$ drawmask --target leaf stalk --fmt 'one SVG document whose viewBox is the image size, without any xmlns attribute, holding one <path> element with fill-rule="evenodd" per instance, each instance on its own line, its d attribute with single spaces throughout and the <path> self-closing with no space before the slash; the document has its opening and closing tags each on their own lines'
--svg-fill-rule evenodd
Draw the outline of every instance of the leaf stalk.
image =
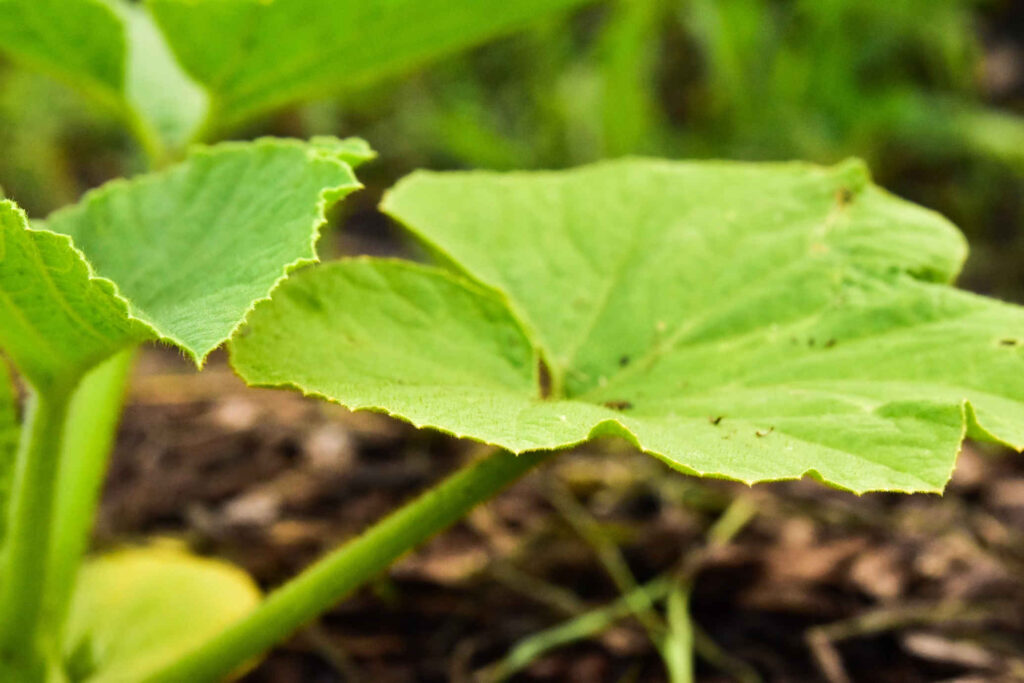
<svg viewBox="0 0 1024 683">
<path fill-rule="evenodd" d="M 552 452 L 530 453 L 519 455 L 498 451 L 465 467 L 313 565 L 269 595 L 259 607 L 215 638 L 148 678 L 145 683 L 179 683 L 183 681 L 216 681 L 230 674 L 289 636 L 294 631 L 382 572 L 399 557 L 456 522 L 478 504 L 492 497 L 528 471 L 551 456 Z"/>
<path fill-rule="evenodd" d="M 55 514 L 47 571 L 47 584 L 44 609 L 47 631 L 60 634 L 74 587 L 78 569 L 89 546 L 96 510 L 120 419 L 125 388 L 136 353 L 136 346 L 116 354 L 89 372 L 72 395 L 65 427 L 65 436 L 61 451 L 56 491 Z"/>
<path fill-rule="evenodd" d="M 2 559 L 3 582 L 0 586 L 0 656 L 19 671 L 37 672 L 47 657 L 41 628 L 47 568 L 54 517 L 55 493 L 64 425 L 73 389 L 58 385 L 35 390 L 30 396 L 18 451 L 12 495 L 8 510 L 7 538 Z"/>
</svg>

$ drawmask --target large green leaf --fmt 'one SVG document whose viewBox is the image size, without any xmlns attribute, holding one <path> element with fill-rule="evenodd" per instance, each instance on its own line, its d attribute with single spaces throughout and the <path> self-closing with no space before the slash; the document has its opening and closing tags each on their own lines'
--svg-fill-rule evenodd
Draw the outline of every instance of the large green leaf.
<svg viewBox="0 0 1024 683">
<path fill-rule="evenodd" d="M 178 657 L 200 645 L 254 608 L 260 600 L 260 592 L 252 580 L 243 571 L 225 563 L 193 556 L 175 548 L 159 546 L 118 551 L 89 561 L 81 568 L 69 615 L 64 655 L 67 676 L 72 680 L 93 683 L 130 683 L 142 680 Z"/>
<path fill-rule="evenodd" d="M 1024 310 L 948 287 L 966 254 L 961 236 L 946 220 L 874 188 L 858 162 L 826 169 L 802 164 L 681 163 L 627 159 L 560 173 L 500 174 L 416 174 L 391 191 L 384 208 L 484 287 L 434 269 L 384 262 L 349 262 L 301 274 L 250 316 L 250 334 L 232 343 L 233 364 L 250 383 L 293 386 L 356 408 L 376 408 L 424 425 L 520 451 L 565 447 L 602 434 L 620 435 L 684 472 L 754 481 L 813 476 L 850 490 L 939 491 L 948 479 L 964 432 L 1021 447 L 1024 443 Z M 542 389 L 531 348 L 536 346 L 551 376 L 551 396 Z"/>
<path fill-rule="evenodd" d="M 296 99 L 328 93 L 341 87 L 389 75 L 437 56 L 464 48 L 517 28 L 547 14 L 580 4 L 587 0 L 520 0 L 498 3 L 475 0 L 338 0 L 328 3 L 317 0 L 148 0 L 148 5 L 182 65 L 211 95 L 215 115 L 228 125 Z"/>
<path fill-rule="evenodd" d="M 121 0 L 0 0 L 0 50 L 26 65 L 43 71 L 96 98 L 106 106 L 125 115 L 152 152 L 158 153 L 162 143 L 182 144 L 201 120 L 206 110 L 205 93 L 181 71 L 148 13 Z"/>
<path fill-rule="evenodd" d="M 365 154 L 365 144 L 327 138 L 308 143 L 268 139 L 250 143 L 231 143 L 195 150 L 188 160 L 165 171 L 126 181 L 115 181 L 85 196 L 80 203 L 54 213 L 41 229 L 29 229 L 23 214 L 9 202 L 0 205 L 0 345 L 25 375 L 36 384 L 76 380 L 82 372 L 121 348 L 154 337 L 176 344 L 198 363 L 230 336 L 257 300 L 265 297 L 291 269 L 316 260 L 315 245 L 326 207 L 359 187 L 347 162 Z"/>
</svg>

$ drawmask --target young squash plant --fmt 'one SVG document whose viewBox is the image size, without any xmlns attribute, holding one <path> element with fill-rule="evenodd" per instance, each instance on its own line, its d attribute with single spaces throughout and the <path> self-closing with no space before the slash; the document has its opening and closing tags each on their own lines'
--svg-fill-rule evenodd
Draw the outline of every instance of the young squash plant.
<svg viewBox="0 0 1024 683">
<path fill-rule="evenodd" d="M 497 454 L 471 465 L 318 564 L 170 670 L 180 681 L 223 673 L 316 613 L 319 606 L 369 579 L 395 558 L 557 451 L 603 435 L 619 436 L 685 474 L 754 482 L 811 477 L 848 491 L 942 492 L 965 436 L 1022 449 L 1024 435 L 1024 309 L 950 287 L 967 255 L 963 236 L 941 216 L 887 194 L 873 184 L 860 161 L 824 168 L 803 164 L 687 163 L 631 158 L 558 173 L 416 173 L 391 191 L 382 207 L 434 251 L 443 268 L 372 258 L 349 259 L 298 273 L 256 309 L 229 345 L 233 367 L 251 385 L 290 387 L 356 409 L 380 410 L 415 424 L 498 446 Z"/>
<path fill-rule="evenodd" d="M 109 185 L 33 227 L 10 201 L 1 205 L 0 344 L 34 389 L 23 431 L 8 518 L 0 598 L 3 665 L 20 680 L 214 681 L 238 672 L 265 650 L 560 449 L 600 436 L 620 436 L 684 473 L 754 482 L 812 476 L 849 491 L 942 491 L 964 435 L 1020 448 L 1024 437 L 1024 310 L 950 287 L 965 256 L 965 242 L 948 221 L 875 188 L 858 161 L 835 166 L 624 160 L 564 172 L 415 174 L 392 190 L 382 206 L 438 255 L 445 268 L 370 257 L 344 260 L 282 278 L 292 267 L 314 260 L 313 243 L 325 206 L 358 186 L 349 167 L 371 156 L 364 143 L 324 138 L 305 143 L 272 139 L 203 149 L 167 171 Z M 69 510 L 92 510 L 107 445 L 89 442 L 90 420 L 117 412 L 95 402 L 98 384 L 123 374 L 126 350 L 150 338 L 175 344 L 198 363 L 226 338 L 235 370 L 251 385 L 294 387 L 356 409 L 382 410 L 413 423 L 499 446 L 496 454 L 471 464 L 263 598 L 238 570 L 173 550 L 129 551 L 92 560 L 76 572 L 89 527 Z M 12 433 L 14 400 L 6 382 L 0 401 L 0 436 Z"/>
<path fill-rule="evenodd" d="M 856 161 L 833 167 L 623 160 L 555 174 L 417 173 L 394 188 L 383 207 L 437 255 L 442 267 L 382 259 L 351 259 L 285 276 L 316 260 L 315 243 L 326 208 L 359 187 L 351 169 L 373 155 L 358 139 L 264 140 L 199 148 L 175 165 L 186 141 L 210 140 L 276 107 L 373 79 L 487 38 L 582 0 L 529 0 L 492 7 L 473 2 L 393 0 L 323 3 L 307 0 L 147 0 L 0 0 L 0 49 L 19 63 L 47 71 L 120 114 L 160 172 L 110 183 L 35 224 L 11 201 L 0 200 L 0 347 L 29 388 L 23 411 L 4 363 L 0 363 L 0 491 L 7 497 L 0 560 L 0 680 L 211 682 L 240 673 L 267 649 L 558 450 L 601 436 L 619 436 L 684 473 L 757 482 L 810 476 L 847 490 L 942 491 L 964 436 L 1024 446 L 1024 311 L 951 288 L 966 253 L 960 233 L 940 217 L 883 193 Z M 239 569 L 171 547 L 126 550 L 82 561 L 134 349 L 151 340 L 175 345 L 200 368 L 209 352 L 228 340 L 232 366 L 251 385 L 292 387 L 356 409 L 370 409 L 498 447 L 264 597 Z"/>
<path fill-rule="evenodd" d="M 587 0 L 524 0 L 491 8 L 471 0 L 401 0 L 321 2 L 317 0 L 147 0 L 0 0 L 0 53 L 18 65 L 46 73 L 83 94 L 122 121 L 139 144 L 148 166 L 161 172 L 107 185 L 34 225 L 13 202 L 0 199 L 0 348 L 30 388 L 24 411 L 0 358 L 0 498 L 7 512 L 0 521 L 0 680 L 138 681 L 146 679 L 256 604 L 259 595 L 251 581 L 237 570 L 171 549 L 135 550 L 91 560 L 80 569 L 135 347 L 152 340 L 175 345 L 201 367 L 208 354 L 233 334 L 258 299 L 265 298 L 293 268 L 316 260 L 315 243 L 325 209 L 359 186 L 350 168 L 373 155 L 364 142 L 321 138 L 305 143 L 271 139 L 196 149 L 182 162 L 188 143 L 210 141 L 277 108 L 377 80 L 516 29 Z M 244 666 L 240 659 L 217 677 Z"/>
</svg>

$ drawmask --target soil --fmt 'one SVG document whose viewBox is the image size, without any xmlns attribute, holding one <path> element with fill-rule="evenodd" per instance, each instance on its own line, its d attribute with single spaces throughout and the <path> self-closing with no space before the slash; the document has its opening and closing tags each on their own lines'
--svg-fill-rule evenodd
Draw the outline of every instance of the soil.
<svg viewBox="0 0 1024 683">
<path fill-rule="evenodd" d="M 754 486 L 689 478 L 615 441 L 565 452 L 417 552 L 272 653 L 243 679 L 247 683 L 485 681 L 488 670 L 519 641 L 585 611 L 612 603 L 623 595 L 577 528 L 598 530 L 603 543 L 619 549 L 638 583 L 685 566 L 694 578 L 691 609 L 702 634 L 699 650 L 720 661 L 697 660 L 699 681 L 1024 681 L 1024 459 L 968 444 L 946 496 L 850 495 L 807 481 Z M 271 588 L 479 453 L 479 445 L 408 427 L 378 414 L 354 413 L 284 391 L 247 389 L 219 356 L 198 375 L 172 352 L 155 348 L 143 354 L 133 382 L 96 532 L 100 548 L 166 535 L 245 567 L 264 587 Z M 597 635 L 535 658 L 513 681 L 665 681 L 661 662 L 641 623 L 628 615 Z M 739 498 L 753 515 L 728 544 L 709 547 L 706 538 L 715 521 Z"/>
</svg>

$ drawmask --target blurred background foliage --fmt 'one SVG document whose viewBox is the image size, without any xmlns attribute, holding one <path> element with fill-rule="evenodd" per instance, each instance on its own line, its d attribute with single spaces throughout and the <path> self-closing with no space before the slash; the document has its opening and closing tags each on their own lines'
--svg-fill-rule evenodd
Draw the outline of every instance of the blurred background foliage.
<svg viewBox="0 0 1024 683">
<path fill-rule="evenodd" d="M 362 173 L 369 188 L 347 211 L 345 250 L 384 249 L 392 234 L 373 208 L 382 190 L 413 168 L 559 168 L 626 153 L 678 158 L 801 159 L 830 163 L 852 155 L 866 158 L 880 183 L 901 195 L 941 211 L 963 227 L 973 246 L 963 285 L 1009 299 L 1024 300 L 1024 20 L 1024 1 L 1004 0 L 604 0 L 404 76 L 278 112 L 232 136 L 340 134 L 365 136 L 382 156 Z M 59 84 L 0 61 L 0 185 L 34 215 L 42 215 L 109 178 L 141 171 L 143 158 L 119 124 Z"/>
</svg>

